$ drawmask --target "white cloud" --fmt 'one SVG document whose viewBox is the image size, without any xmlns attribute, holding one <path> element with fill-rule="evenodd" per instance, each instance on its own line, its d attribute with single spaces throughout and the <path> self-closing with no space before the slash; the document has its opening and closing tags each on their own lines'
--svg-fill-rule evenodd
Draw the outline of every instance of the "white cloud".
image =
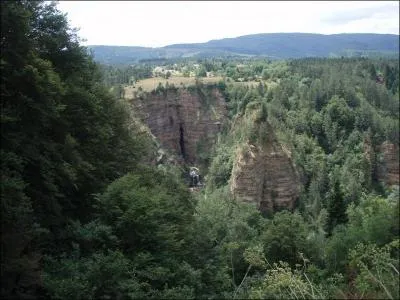
<svg viewBox="0 0 400 300">
<path fill-rule="evenodd" d="M 314 2 L 308 1 L 285 1 L 281 2 L 265 1 L 147 1 L 59 1 L 59 10 L 68 13 L 68 18 L 73 27 L 80 27 L 80 36 L 86 39 L 88 44 L 147 46 L 156 47 L 176 43 L 205 42 L 209 40 L 257 33 L 280 32 L 303 32 L 327 34 L 349 32 L 388 33 L 399 34 L 399 1 L 364 1 L 318 1 Z"/>
</svg>

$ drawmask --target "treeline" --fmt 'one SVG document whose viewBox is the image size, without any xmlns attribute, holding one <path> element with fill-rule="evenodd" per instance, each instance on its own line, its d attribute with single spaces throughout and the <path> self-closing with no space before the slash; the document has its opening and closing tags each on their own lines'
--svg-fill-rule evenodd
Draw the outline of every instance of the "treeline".
<svg viewBox="0 0 400 300">
<path fill-rule="evenodd" d="M 103 81 L 106 86 L 110 87 L 118 85 L 122 85 L 133 84 L 137 81 L 143 79 L 152 77 L 152 72 L 153 68 L 151 64 L 140 64 L 136 65 L 119 67 L 114 66 L 100 65 L 103 76 Z"/>
<path fill-rule="evenodd" d="M 227 82 L 224 89 L 228 104 L 230 121 L 214 150 L 208 175 L 206 198 L 231 198 L 229 191 L 230 178 L 237 150 L 243 143 L 260 144 L 269 134 L 265 122 L 270 123 L 279 139 L 289 150 L 301 178 L 302 186 L 295 214 L 277 213 L 248 246 L 260 243 L 259 254 L 266 265 L 266 272 L 247 273 L 247 288 L 241 287 L 242 298 L 355 298 L 396 298 L 399 294 L 397 274 L 399 267 L 398 181 L 396 186 L 385 185 L 382 175 L 384 164 L 380 148 L 384 142 L 392 144 L 399 149 L 399 60 L 362 59 L 305 59 L 267 64 L 262 67 L 263 79 L 255 88 Z M 248 248 L 243 247 L 239 253 L 245 261 Z M 307 284 L 314 287 L 314 295 L 307 289 Z M 267 242 L 262 238 L 267 235 L 274 235 Z M 237 243 L 244 240 L 238 239 L 231 241 Z"/>
<path fill-rule="evenodd" d="M 2 294 L 5 298 L 21 298 L 43 287 L 41 275 L 46 255 L 58 256 L 73 249 L 73 239 L 68 229 L 72 222 L 92 222 L 97 194 L 103 192 L 107 185 L 128 172 L 136 169 L 139 161 L 147 151 L 145 138 L 136 133 L 125 105 L 112 97 L 101 83 L 102 77 L 98 67 L 80 44 L 76 33 L 69 27 L 65 18 L 56 8 L 56 3 L 24 1 L 3 1 L 1 5 L 1 182 L 2 226 L 1 247 L 2 251 L 1 270 Z"/>
<path fill-rule="evenodd" d="M 259 83 L 257 87 L 249 87 L 227 83 L 225 90 L 228 101 L 229 115 L 234 124 L 235 119 L 255 110 L 274 127 L 282 143 L 290 148 L 296 166 L 300 169 L 304 189 L 309 194 L 303 194 L 300 206 L 307 206 L 307 201 L 317 201 L 317 206 L 321 208 L 321 202 L 342 203 L 340 210 L 344 216 L 347 204 L 359 201 L 362 194 L 375 192 L 383 194 L 385 189 L 378 177 L 381 160 L 380 146 L 385 142 L 399 145 L 399 89 L 398 60 L 336 59 L 306 59 L 282 63 L 279 69 L 264 68 L 263 73 L 269 72 L 269 80 Z M 230 130 L 222 147 L 234 148 L 241 136 L 234 136 Z M 229 165 L 211 165 L 216 170 L 231 170 L 232 159 L 224 159 Z M 384 82 L 377 81 L 377 73 L 383 74 Z M 328 199 L 328 194 L 336 190 L 338 194 Z M 258 140 L 269 133 L 259 132 Z M 246 129 L 242 128 L 237 133 L 242 134 Z M 250 122 L 250 128 L 256 125 Z M 335 187 L 335 181 L 341 188 Z M 366 155 L 368 147 L 370 155 Z"/>
<path fill-rule="evenodd" d="M 374 149 L 384 141 L 398 142 L 398 61 L 342 60 L 280 62 L 254 70 L 269 79 L 255 88 L 242 87 L 228 82 L 218 85 L 227 98 L 231 121 L 212 154 L 206 190 L 194 196 L 183 184 L 178 170 L 168 165 L 152 166 L 154 144 L 132 117 L 126 104 L 112 95 L 104 84 L 105 73 L 93 61 L 54 3 L 23 1 L 2 1 L 1 8 L 1 217 L 1 295 L 6 299 L 50 298 L 55 299 L 97 299 L 292 298 L 310 299 L 333 298 L 398 298 L 399 242 L 398 189 L 386 187 L 378 180 L 374 160 L 379 163 L 378 154 L 371 161 L 364 159 L 365 140 Z M 266 218 L 253 206 L 233 201 L 229 191 L 229 179 L 235 144 L 235 131 L 256 141 L 269 133 L 252 127 L 235 130 L 234 119 L 255 110 L 259 111 L 259 123 L 271 122 L 281 140 L 290 148 L 303 180 L 303 188 L 296 212 L 283 211 Z M 393 79 L 376 83 L 371 63 L 377 72 L 391 72 Z"/>
</svg>

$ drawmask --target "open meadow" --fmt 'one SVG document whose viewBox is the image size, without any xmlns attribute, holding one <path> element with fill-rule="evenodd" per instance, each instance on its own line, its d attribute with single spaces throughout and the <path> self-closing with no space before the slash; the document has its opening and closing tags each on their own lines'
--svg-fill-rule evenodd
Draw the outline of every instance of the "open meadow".
<svg viewBox="0 0 400 300">
<path fill-rule="evenodd" d="M 167 79 L 160 77 L 147 78 L 142 80 L 137 81 L 134 86 L 130 85 L 125 87 L 125 98 L 132 98 L 135 91 L 138 91 L 140 87 L 144 91 L 149 92 L 157 88 L 160 83 L 164 86 L 168 83 L 169 85 L 173 84 L 177 87 L 182 86 L 187 86 L 194 85 L 196 81 L 196 77 L 189 77 L 177 76 L 175 77 L 171 77 Z M 221 77 L 205 77 L 203 78 L 199 78 L 199 81 L 206 84 L 209 83 L 216 83 L 224 79 Z"/>
<path fill-rule="evenodd" d="M 184 86 L 189 86 L 194 85 L 196 81 L 196 77 L 173 76 L 167 79 L 160 77 L 156 77 L 148 78 L 141 80 L 137 81 L 134 85 L 129 85 L 125 86 L 125 98 L 129 99 L 133 98 L 135 92 L 139 91 L 140 87 L 142 91 L 149 92 L 155 90 L 160 83 L 165 87 L 168 82 L 169 85 L 173 85 L 177 87 Z M 216 83 L 225 79 L 219 75 L 215 77 L 202 77 L 197 79 L 201 82 L 205 84 Z M 258 81 L 238 82 L 232 81 L 227 84 L 233 83 L 235 85 L 245 86 L 252 87 L 256 87 L 259 83 Z M 264 84 L 268 86 L 272 86 L 276 85 L 276 83 L 269 81 L 263 81 Z"/>
</svg>

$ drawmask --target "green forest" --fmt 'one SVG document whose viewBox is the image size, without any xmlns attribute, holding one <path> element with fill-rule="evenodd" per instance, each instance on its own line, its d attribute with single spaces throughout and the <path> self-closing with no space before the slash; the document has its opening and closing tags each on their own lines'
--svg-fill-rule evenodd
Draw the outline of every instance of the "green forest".
<svg viewBox="0 0 400 300">
<path fill-rule="evenodd" d="M 304 58 L 273 61 L 263 58 L 217 58 L 144 61 L 133 66 L 109 66 L 98 64 L 53 1 L 1 1 L 1 296 L 5 299 L 399 299 L 399 197 L 398 164 L 394 180 L 388 177 L 390 167 L 385 160 L 384 152 L 394 146 L 398 162 L 399 134 L 399 60 L 385 57 Z M 160 64 L 167 69 L 183 70 L 184 77 L 194 72 L 195 82 L 191 89 L 208 90 L 199 80 L 211 73 L 223 79 L 212 85 L 226 100 L 228 116 L 212 149 L 202 149 L 202 174 L 206 183 L 198 192 L 191 192 L 185 180 L 186 167 L 169 163 L 153 164 L 158 150 L 155 140 L 132 115 L 132 106 L 123 96 L 125 88 L 152 76 L 152 69 Z M 279 209 L 266 214 L 250 203 L 237 200 L 231 193 L 230 184 L 238 148 L 248 145 L 263 146 L 272 134 L 290 151 L 301 185 L 294 209 Z M 178 85 L 158 86 L 154 93 L 167 93 Z M 139 91 L 144 96 L 152 93 Z"/>
</svg>

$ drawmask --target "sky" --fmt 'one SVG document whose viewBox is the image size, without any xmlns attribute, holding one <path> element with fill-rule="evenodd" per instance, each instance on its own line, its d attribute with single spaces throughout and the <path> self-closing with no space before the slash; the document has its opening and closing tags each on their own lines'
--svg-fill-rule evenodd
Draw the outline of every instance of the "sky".
<svg viewBox="0 0 400 300">
<path fill-rule="evenodd" d="M 84 39 L 83 45 L 111 45 L 157 47 L 179 43 L 198 43 L 216 39 L 236 37 L 249 34 L 284 32 L 299 32 L 328 34 L 343 33 L 382 33 L 399 34 L 399 1 L 184 1 L 60 1 L 58 5 L 59 10 L 66 13 L 71 26 L 79 29 L 79 36 Z"/>
</svg>

